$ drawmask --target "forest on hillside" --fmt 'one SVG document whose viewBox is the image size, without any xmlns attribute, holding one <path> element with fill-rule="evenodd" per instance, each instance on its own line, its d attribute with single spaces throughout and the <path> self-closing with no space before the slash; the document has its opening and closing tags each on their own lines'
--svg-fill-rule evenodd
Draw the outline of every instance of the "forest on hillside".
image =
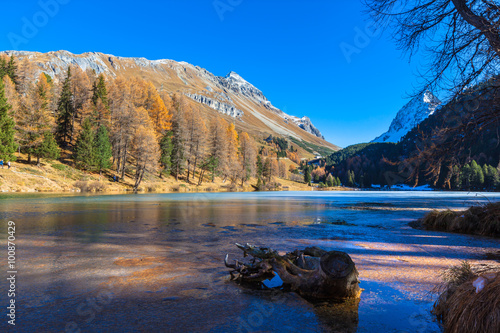
<svg viewBox="0 0 500 333">
<path fill-rule="evenodd" d="M 493 78 L 478 84 L 450 101 L 409 132 L 397 143 L 367 143 L 350 146 L 327 157 L 324 162 L 325 172 L 340 178 L 345 185 L 368 188 L 375 184 L 385 186 L 391 186 L 397 184 L 406 184 L 411 186 L 428 185 L 438 189 L 455 190 L 479 190 L 496 191 L 500 190 L 500 157 L 499 122 L 498 118 L 489 116 L 495 105 L 497 96 L 497 79 Z"/>
<path fill-rule="evenodd" d="M 19 154 L 25 154 L 28 163 L 40 163 L 44 160 L 57 159 L 87 172 L 104 173 L 122 180 L 127 175 L 134 179 L 134 189 L 137 190 L 147 171 L 165 178 L 170 176 L 199 185 L 219 177 L 225 182 L 242 185 L 252 177 L 257 177 L 259 189 L 272 185 L 275 177 L 287 178 L 289 170 L 280 158 L 288 158 L 295 163 L 301 163 L 297 150 L 283 138 L 274 138 L 269 144 L 258 147 L 257 141 L 245 132 L 237 132 L 234 125 L 220 116 L 209 118 L 201 112 L 198 106 L 181 94 L 171 94 L 157 89 L 152 83 L 139 78 L 109 77 L 98 75 L 91 70 L 83 71 L 78 67 L 69 67 L 63 79 L 58 81 L 43 72 L 37 76 L 32 64 L 25 60 L 18 64 L 15 58 L 0 57 L 0 159 L 14 162 Z"/>
</svg>

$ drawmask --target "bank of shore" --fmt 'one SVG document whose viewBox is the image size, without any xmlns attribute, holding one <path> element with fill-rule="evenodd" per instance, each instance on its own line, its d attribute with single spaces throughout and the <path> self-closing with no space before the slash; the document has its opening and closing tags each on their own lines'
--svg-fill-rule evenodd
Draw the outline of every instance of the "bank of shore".
<svg viewBox="0 0 500 333">
<path fill-rule="evenodd" d="M 7 166 L 0 168 L 0 193 L 18 192 L 23 193 L 34 193 L 38 192 L 57 193 L 72 192 L 125 193 L 132 192 L 134 181 L 131 174 L 126 174 L 123 180 L 114 181 L 113 174 L 108 172 L 101 175 L 97 173 L 87 173 L 58 162 L 46 163 L 39 166 L 22 163 L 12 162 L 10 170 Z M 243 185 L 233 185 L 228 181 L 224 182 L 221 178 L 216 178 L 214 182 L 206 181 L 198 185 L 198 174 L 195 180 L 187 181 L 183 179 L 177 181 L 172 177 L 165 177 L 161 178 L 156 175 L 146 174 L 139 188 L 139 192 L 154 192 L 158 193 L 181 192 L 251 192 L 256 190 L 257 179 L 251 179 Z M 305 184 L 284 179 L 276 179 L 276 183 L 280 185 L 272 190 L 283 191 L 310 191 L 318 189 Z M 325 190 L 338 191 L 347 191 L 356 189 L 341 187 L 333 187 Z"/>
</svg>

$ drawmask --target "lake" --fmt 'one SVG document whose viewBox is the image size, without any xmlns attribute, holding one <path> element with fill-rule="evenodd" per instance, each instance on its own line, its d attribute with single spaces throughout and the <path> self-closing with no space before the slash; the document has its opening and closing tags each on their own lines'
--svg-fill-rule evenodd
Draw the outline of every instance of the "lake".
<svg viewBox="0 0 500 333">
<path fill-rule="evenodd" d="M 277 331 L 300 332 L 354 331 L 361 332 L 440 332 L 439 326 L 430 314 L 434 296 L 429 293 L 439 279 L 441 270 L 466 258 L 477 263 L 499 260 L 500 242 L 491 238 L 415 230 L 407 225 L 432 209 L 459 209 L 500 199 L 500 194 L 452 192 L 267 192 L 261 193 L 169 194 L 113 195 L 91 196 L 78 195 L 0 194 L 0 211 L 2 244 L 6 244 L 8 220 L 16 222 L 17 306 L 15 330 L 19 332 L 193 332 Z M 357 266 L 363 290 L 359 304 L 311 304 L 294 294 L 268 290 L 260 291 L 243 288 L 230 281 L 228 271 L 223 262 L 226 252 L 233 259 L 242 259 L 242 253 L 233 244 L 237 242 L 266 246 L 285 252 L 309 246 L 319 246 L 327 250 L 342 250 L 350 254 Z M 5 312 L 7 284 L 2 283 L 1 302 Z M 7 255 L 2 255 L 0 265 L 7 268 Z"/>
</svg>

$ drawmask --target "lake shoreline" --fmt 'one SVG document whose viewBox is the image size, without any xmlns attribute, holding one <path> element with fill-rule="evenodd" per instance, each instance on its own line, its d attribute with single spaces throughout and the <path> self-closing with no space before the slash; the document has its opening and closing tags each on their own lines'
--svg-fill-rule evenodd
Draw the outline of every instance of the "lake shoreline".
<svg viewBox="0 0 500 333">
<path fill-rule="evenodd" d="M 110 194 L 122 194 L 133 193 L 134 179 L 126 174 L 123 180 L 113 181 L 113 173 L 94 174 L 75 169 L 63 164 L 57 164 L 36 166 L 13 162 L 11 168 L 0 168 L 0 194 L 5 193 L 83 193 Z M 139 187 L 138 193 L 185 193 L 256 192 L 257 178 L 252 178 L 243 184 L 232 184 L 217 177 L 214 182 L 206 181 L 201 185 L 197 184 L 198 178 L 188 181 L 182 178 L 178 181 L 171 176 L 161 178 L 156 175 L 149 174 Z M 318 189 L 305 184 L 286 179 L 276 178 L 272 180 L 280 185 L 275 191 L 312 191 Z M 344 187 L 328 188 L 333 191 L 352 191 L 360 189 Z"/>
<path fill-rule="evenodd" d="M 57 164 L 36 166 L 13 162 L 11 168 L 0 168 L 0 194 L 5 193 L 50 193 L 54 194 L 71 193 L 116 194 L 124 194 L 133 193 L 133 179 L 126 174 L 124 180 L 113 181 L 112 174 L 100 174 L 87 173 L 67 166 L 63 164 Z M 216 177 L 215 182 L 205 182 L 201 185 L 197 185 L 195 181 L 186 182 L 184 178 L 177 182 L 172 176 L 160 178 L 155 175 L 148 175 L 139 188 L 138 193 L 193 193 L 258 192 L 256 189 L 257 179 L 252 178 L 243 185 L 239 184 L 235 185 Z M 275 178 L 275 182 L 281 185 L 278 189 L 264 192 L 275 192 L 298 191 L 302 192 L 313 191 L 323 191 L 327 192 L 350 191 L 397 192 L 456 192 L 467 193 L 471 191 L 453 191 L 442 189 L 432 189 L 427 186 L 422 186 L 414 188 L 404 185 L 397 185 L 392 188 L 377 186 L 370 188 L 354 188 L 342 186 L 338 187 L 320 188 L 318 184 L 313 183 L 312 186 L 286 179 Z"/>
</svg>

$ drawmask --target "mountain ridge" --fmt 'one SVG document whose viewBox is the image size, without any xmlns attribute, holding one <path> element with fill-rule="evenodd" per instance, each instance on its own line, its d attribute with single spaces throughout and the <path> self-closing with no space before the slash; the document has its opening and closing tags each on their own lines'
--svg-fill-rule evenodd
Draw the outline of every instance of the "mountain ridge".
<svg viewBox="0 0 500 333">
<path fill-rule="evenodd" d="M 391 142 L 396 143 L 400 141 L 405 135 L 435 112 L 436 108 L 441 105 L 441 101 L 429 91 L 427 91 L 422 94 L 415 97 L 400 109 L 392 121 L 388 131 L 382 134 L 370 142 Z"/>
<path fill-rule="evenodd" d="M 93 70 L 98 74 L 103 74 L 115 77 L 120 75 L 127 76 L 137 76 L 150 81 L 159 89 L 164 89 L 168 92 L 175 93 L 181 93 L 200 104 L 236 120 L 242 129 L 264 137 L 269 134 L 292 137 L 312 144 L 326 147 L 337 151 L 339 147 L 326 141 L 319 130 L 315 127 L 307 116 L 299 117 L 289 115 L 277 108 L 265 97 L 264 93 L 234 71 L 229 72 L 226 76 L 218 76 L 201 67 L 182 61 L 167 59 L 150 60 L 140 57 L 123 57 L 97 52 L 88 52 L 80 54 L 74 54 L 68 51 L 53 51 L 45 53 L 26 51 L 2 51 L 8 56 L 13 55 L 21 61 L 27 61 L 38 67 L 38 70 L 58 79 L 63 76 L 68 66 L 78 66 L 83 70 Z"/>
</svg>

